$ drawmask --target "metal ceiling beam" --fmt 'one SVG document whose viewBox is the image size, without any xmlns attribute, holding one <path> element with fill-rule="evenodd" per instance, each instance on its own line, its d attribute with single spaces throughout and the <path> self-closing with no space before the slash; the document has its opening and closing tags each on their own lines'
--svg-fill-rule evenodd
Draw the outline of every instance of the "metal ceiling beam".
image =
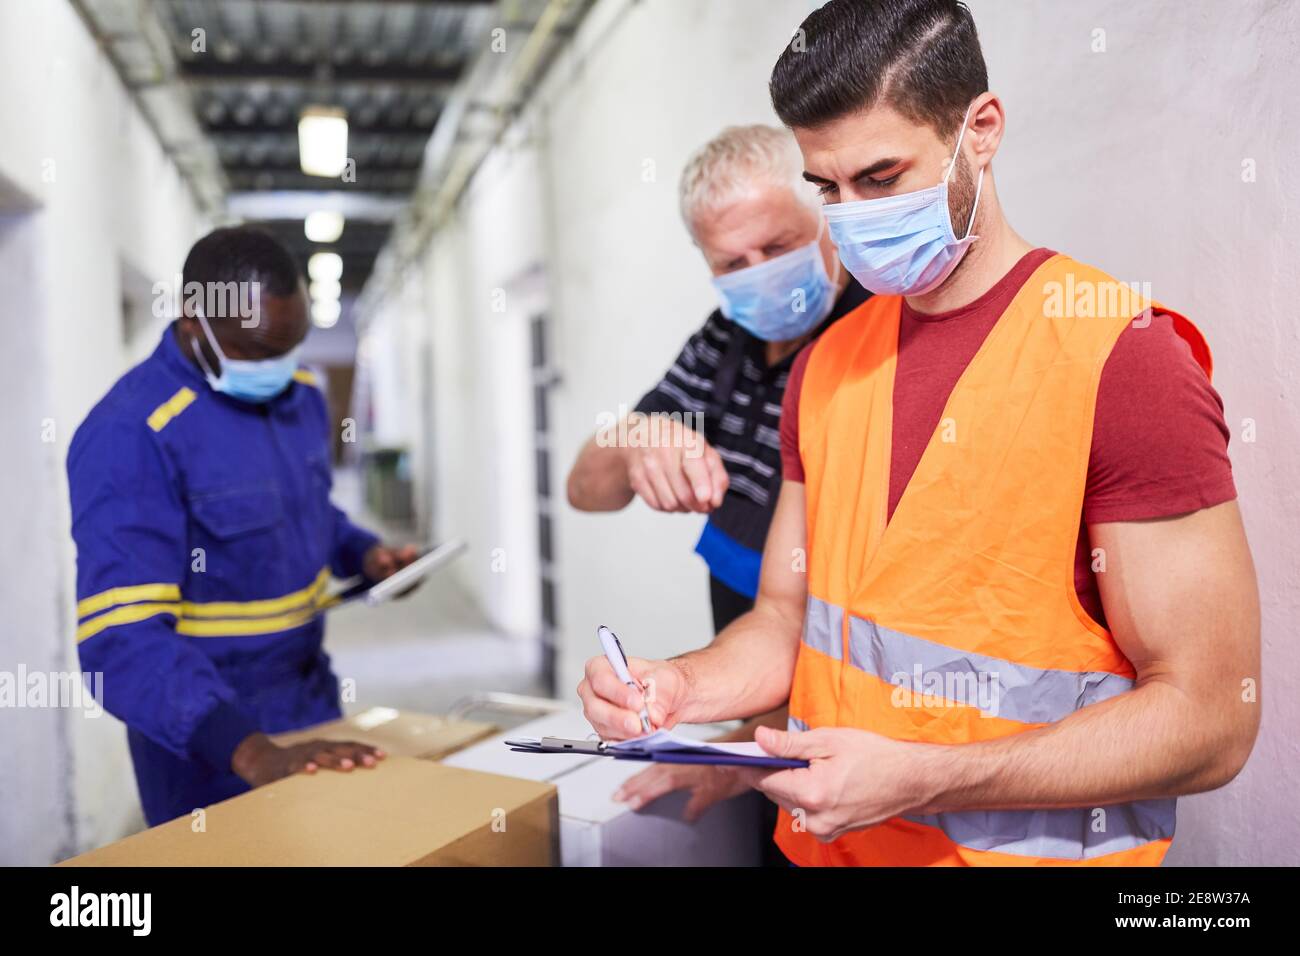
<svg viewBox="0 0 1300 956">
<path fill-rule="evenodd" d="M 380 196 L 365 192 L 340 192 L 336 190 L 317 191 L 296 191 L 290 194 L 259 191 L 235 192 L 228 195 L 226 207 L 231 214 L 242 218 L 259 220 L 286 219 L 304 220 L 311 212 L 324 209 L 342 213 L 348 221 L 392 222 L 408 204 L 408 199 L 389 196 Z"/>
<path fill-rule="evenodd" d="M 243 166 L 226 168 L 226 174 L 232 189 L 243 191 L 296 191 L 318 192 L 325 187 L 320 177 L 309 176 L 298 170 L 276 169 Z M 368 173 L 362 170 L 357 183 L 328 182 L 328 188 L 339 192 L 389 196 L 409 196 L 417 180 L 417 170 L 405 169 L 384 170 Z"/>
<path fill-rule="evenodd" d="M 259 136 L 285 136 L 298 137 L 298 120 L 295 115 L 291 120 L 278 124 L 256 123 L 245 126 L 228 120 L 218 124 L 203 123 L 205 130 L 209 136 L 220 139 Z M 414 126 L 387 124 L 366 126 L 349 119 L 348 138 L 369 137 L 381 138 L 387 141 L 400 141 L 401 145 L 426 142 L 435 124 Z"/>
<path fill-rule="evenodd" d="M 327 81 L 323 84 L 314 78 L 306 79 L 292 78 L 264 73 L 250 73 L 246 75 L 206 76 L 183 75 L 184 82 L 198 92 L 259 86 L 267 86 L 283 89 L 300 85 L 314 91 L 324 86 L 373 88 L 379 90 L 393 88 L 403 91 L 413 91 L 442 98 L 455 88 L 456 82 L 433 78 L 399 80 L 357 76 L 344 80 Z"/>
<path fill-rule="evenodd" d="M 445 66 L 376 65 L 347 63 L 326 66 L 313 62 L 274 61 L 270 62 L 239 60 L 224 63 L 213 58 L 180 63 L 180 75 L 188 81 L 198 83 L 212 82 L 235 83 L 292 81 L 302 83 L 321 83 L 339 85 L 381 83 L 385 85 L 438 85 L 451 86 L 461 75 L 467 64 L 461 63 Z"/>
<path fill-rule="evenodd" d="M 250 165 L 236 163 L 224 165 L 227 172 L 231 177 L 244 174 L 267 173 L 279 175 L 302 172 L 299 164 L 296 160 L 288 163 L 280 163 L 271 161 Z M 417 159 L 414 163 L 399 161 L 392 162 L 372 160 L 358 166 L 357 173 L 359 179 L 364 179 L 367 174 L 376 173 L 418 173 L 421 161 Z M 318 189 L 326 182 L 331 188 L 335 188 L 335 180 L 314 176 L 307 176 L 309 180 L 314 180 Z M 346 188 L 347 184 L 341 184 Z"/>
</svg>

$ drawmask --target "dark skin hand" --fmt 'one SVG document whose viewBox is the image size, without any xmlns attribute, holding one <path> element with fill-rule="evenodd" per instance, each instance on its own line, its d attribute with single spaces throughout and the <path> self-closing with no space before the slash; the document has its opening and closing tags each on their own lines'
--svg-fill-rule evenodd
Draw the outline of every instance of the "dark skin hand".
<svg viewBox="0 0 1300 956">
<path fill-rule="evenodd" d="M 314 773 L 321 768 L 349 772 L 357 767 L 375 767 L 386 755 L 382 750 L 362 743 L 316 740 L 284 747 L 276 745 L 266 734 L 256 733 L 244 738 L 232 756 L 232 770 L 251 786 L 257 787 L 299 772 Z"/>
<path fill-rule="evenodd" d="M 419 557 L 419 550 L 413 545 L 394 547 L 377 544 L 369 549 L 363 558 L 363 573 L 367 580 L 377 582 L 383 580 L 402 568 L 406 567 Z M 397 596 L 405 597 L 418 587 L 418 582 Z"/>
</svg>

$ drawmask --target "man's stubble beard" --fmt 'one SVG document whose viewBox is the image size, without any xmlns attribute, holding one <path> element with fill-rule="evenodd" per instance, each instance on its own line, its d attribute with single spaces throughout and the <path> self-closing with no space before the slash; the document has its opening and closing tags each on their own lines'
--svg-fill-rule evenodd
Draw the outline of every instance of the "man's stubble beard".
<svg viewBox="0 0 1300 956">
<path fill-rule="evenodd" d="M 976 180 L 971 165 L 963 154 L 958 153 L 948 191 L 948 204 L 954 236 L 959 240 L 970 234 L 978 235 L 971 220 L 976 198 Z M 945 285 L 965 266 L 969 259 L 972 250 L 968 250 L 946 280 Z"/>
</svg>

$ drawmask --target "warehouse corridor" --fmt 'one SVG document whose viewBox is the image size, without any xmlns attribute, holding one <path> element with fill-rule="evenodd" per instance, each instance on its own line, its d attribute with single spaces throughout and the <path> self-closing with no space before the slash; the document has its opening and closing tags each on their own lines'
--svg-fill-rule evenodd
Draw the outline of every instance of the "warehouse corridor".
<svg viewBox="0 0 1300 956">
<path fill-rule="evenodd" d="M 773 839 L 777 799 L 708 784 L 735 801 L 705 824 L 613 800 L 622 778 L 559 796 L 569 863 L 865 862 L 888 828 L 929 827 L 938 859 L 1090 862 L 1112 852 L 1167 866 L 1274 866 L 1300 863 L 1300 7 L 1272 0 L 0 0 L 0 865 L 46 867 L 290 777 L 286 734 L 379 709 L 432 718 L 471 715 L 466 701 L 519 694 L 558 716 L 533 736 L 615 739 L 672 726 L 757 747 L 761 727 L 960 748 L 1151 700 L 1152 661 L 1193 669 L 1180 691 L 1091 739 L 1114 741 L 1103 791 L 982 797 L 855 820 L 850 840 Z M 449 543 L 466 549 L 390 601 L 381 583 Z M 556 782 L 466 750 L 468 770 Z M 78 703 L 32 701 L 27 679 L 72 686 Z M 995 701 L 951 693 L 953 676 L 988 677 Z M 669 437 L 638 445 L 626 425 L 660 423 Z M 1082 755 L 1024 779 L 1072 780 Z"/>
</svg>

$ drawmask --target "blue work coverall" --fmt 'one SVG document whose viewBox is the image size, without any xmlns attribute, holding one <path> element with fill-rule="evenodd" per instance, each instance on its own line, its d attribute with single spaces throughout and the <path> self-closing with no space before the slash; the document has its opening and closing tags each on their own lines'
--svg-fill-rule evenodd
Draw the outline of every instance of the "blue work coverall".
<svg viewBox="0 0 1300 956">
<path fill-rule="evenodd" d="M 125 723 L 145 817 L 152 826 L 250 789 L 231 769 L 231 754 L 246 735 L 294 730 L 340 716 L 338 683 L 323 649 L 324 621 L 321 609 L 331 574 L 344 579 L 361 573 L 364 554 L 378 540 L 331 504 L 330 427 L 324 397 L 310 372 L 301 369 L 285 392 L 263 405 L 244 403 L 212 390 L 196 366 L 183 355 L 170 327 L 151 356 L 121 378 L 76 431 L 68 456 L 73 536 L 77 547 L 78 646 L 82 672 L 102 672 L 102 706 Z"/>
</svg>

